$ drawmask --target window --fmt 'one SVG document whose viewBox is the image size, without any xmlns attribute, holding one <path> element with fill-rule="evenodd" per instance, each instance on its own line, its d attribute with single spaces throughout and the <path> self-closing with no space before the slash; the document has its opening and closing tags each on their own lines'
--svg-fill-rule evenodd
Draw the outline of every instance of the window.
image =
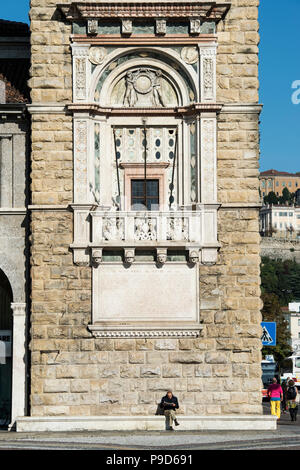
<svg viewBox="0 0 300 470">
<path fill-rule="evenodd" d="M 279 182 L 277 180 L 276 182 L 276 186 L 278 187 L 279 186 Z"/>
<path fill-rule="evenodd" d="M 292 185 L 291 181 L 289 181 L 288 186 L 291 187 Z"/>
<path fill-rule="evenodd" d="M 267 186 L 265 184 L 265 180 L 262 180 L 262 188 L 265 188 Z"/>
<path fill-rule="evenodd" d="M 286 184 L 283 180 L 282 182 L 282 186 L 285 187 L 286 185 Z"/>
<path fill-rule="evenodd" d="M 143 210 L 146 206 L 147 210 L 159 210 L 159 179 L 146 179 L 146 183 L 144 179 L 131 179 L 131 208 L 135 210 Z"/>
<path fill-rule="evenodd" d="M 270 181 L 272 180 L 268 181 L 268 187 L 271 188 L 272 188 L 272 181 Z"/>
<path fill-rule="evenodd" d="M 298 326 L 300 326 L 300 319 L 298 319 Z M 299 332 L 299 334 L 300 334 L 300 333 Z"/>
<path fill-rule="evenodd" d="M 295 362 L 295 367 L 298 368 L 300 367 L 300 357 L 296 357 Z"/>
</svg>

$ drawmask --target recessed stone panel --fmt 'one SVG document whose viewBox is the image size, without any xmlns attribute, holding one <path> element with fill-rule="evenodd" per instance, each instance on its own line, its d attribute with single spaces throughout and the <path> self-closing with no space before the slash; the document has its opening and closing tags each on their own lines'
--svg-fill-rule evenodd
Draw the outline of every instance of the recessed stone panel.
<svg viewBox="0 0 300 470">
<path fill-rule="evenodd" d="M 171 329 L 176 322 L 198 322 L 198 277 L 196 267 L 191 268 L 185 263 L 173 263 L 159 268 L 154 264 L 138 264 L 126 267 L 122 264 L 111 264 L 107 263 L 93 269 L 93 323 L 100 323 L 107 322 L 120 325 L 124 322 L 145 322 L 161 324 Z"/>
</svg>

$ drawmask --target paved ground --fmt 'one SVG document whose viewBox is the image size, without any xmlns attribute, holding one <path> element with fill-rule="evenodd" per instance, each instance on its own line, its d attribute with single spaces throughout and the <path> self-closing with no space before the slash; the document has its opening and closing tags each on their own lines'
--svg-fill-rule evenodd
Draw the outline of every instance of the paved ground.
<svg viewBox="0 0 300 470">
<path fill-rule="evenodd" d="M 122 432 L 90 432 L 50 433 L 21 433 L 0 431 L 0 450 L 63 450 L 67 451 L 80 450 L 125 451 L 135 451 L 132 455 L 137 455 L 138 451 L 146 450 L 155 453 L 169 451 L 183 452 L 201 450 L 282 450 L 286 449 L 293 450 L 300 450 L 300 419 L 296 422 L 291 422 L 289 414 L 282 414 L 277 431 L 213 432 L 194 432 L 180 431 L 178 427 L 175 432 L 132 432 L 128 433 Z M 269 414 L 269 403 L 264 403 L 264 413 Z"/>
</svg>

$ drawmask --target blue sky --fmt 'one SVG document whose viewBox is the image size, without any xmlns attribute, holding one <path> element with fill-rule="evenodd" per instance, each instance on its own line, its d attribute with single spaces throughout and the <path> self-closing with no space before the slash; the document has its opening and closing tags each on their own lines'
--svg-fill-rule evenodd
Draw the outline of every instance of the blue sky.
<svg viewBox="0 0 300 470">
<path fill-rule="evenodd" d="M 259 11 L 261 41 L 260 46 L 260 65 L 259 69 L 260 87 L 260 101 L 264 106 L 261 116 L 261 153 L 260 166 L 262 171 L 272 168 L 282 171 L 296 172 L 300 170 L 300 104 L 293 104 L 292 97 L 296 90 L 291 89 L 293 82 L 299 81 L 298 87 L 300 91 L 300 62 L 299 58 L 300 48 L 300 0 L 261 0 Z M 0 8 L 0 18 L 16 21 L 28 22 L 29 0 L 16 0 L 9 2 L 2 0 Z M 288 14 L 284 14 L 288 5 Z M 296 95 L 300 101 L 300 93 Z"/>
</svg>

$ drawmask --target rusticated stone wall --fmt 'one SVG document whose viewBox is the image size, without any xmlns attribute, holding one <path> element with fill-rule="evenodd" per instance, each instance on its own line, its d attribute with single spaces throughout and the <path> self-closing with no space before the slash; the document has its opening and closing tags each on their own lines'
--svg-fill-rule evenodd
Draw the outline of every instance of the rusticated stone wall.
<svg viewBox="0 0 300 470">
<path fill-rule="evenodd" d="M 49 112 L 32 113 L 32 201 L 37 207 L 32 212 L 31 226 L 32 234 L 31 263 L 32 287 L 31 338 L 31 414 L 35 416 L 58 415 L 104 415 L 155 414 L 157 402 L 168 387 L 172 387 L 180 402 L 180 412 L 187 414 L 261 414 L 260 341 L 260 300 L 258 210 L 254 206 L 259 203 L 258 186 L 258 160 L 259 154 L 258 113 L 246 111 L 222 112 L 218 117 L 218 201 L 223 205 L 219 211 L 218 236 L 221 246 L 217 264 L 213 266 L 200 266 L 200 288 L 202 333 L 199 339 L 94 339 L 86 327 L 91 321 L 91 268 L 75 266 L 69 246 L 73 240 L 72 212 L 67 207 L 73 200 L 72 118 L 63 112 L 53 111 L 53 105 L 63 105 L 72 101 L 70 37 L 71 26 L 58 18 L 55 0 L 31 0 L 32 62 L 31 81 L 33 105 L 49 106 Z M 258 100 L 258 43 L 257 0 L 233 0 L 231 9 L 224 24 L 219 25 L 219 44 L 217 60 L 217 102 L 231 104 L 256 104 Z"/>
</svg>

